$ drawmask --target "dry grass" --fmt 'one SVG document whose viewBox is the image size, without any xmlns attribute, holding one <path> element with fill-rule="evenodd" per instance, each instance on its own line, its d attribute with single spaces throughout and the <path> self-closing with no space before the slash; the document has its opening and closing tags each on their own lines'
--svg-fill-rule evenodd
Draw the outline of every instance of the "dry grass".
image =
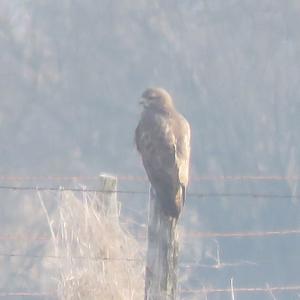
<svg viewBox="0 0 300 300">
<path fill-rule="evenodd" d="M 143 298 L 143 276 L 144 271 L 140 247 L 137 241 L 123 228 L 121 228 L 116 212 L 112 213 L 104 203 L 110 201 L 100 201 L 99 195 L 85 192 L 81 194 L 80 200 L 71 192 L 61 192 L 61 197 L 58 208 L 57 215 L 51 218 L 47 215 L 48 220 L 53 240 L 54 248 L 56 256 L 63 257 L 59 260 L 58 293 L 58 298 L 62 300 L 74 300 L 123 299 L 134 300 Z M 105 194 L 106 198 L 111 196 Z"/>
</svg>

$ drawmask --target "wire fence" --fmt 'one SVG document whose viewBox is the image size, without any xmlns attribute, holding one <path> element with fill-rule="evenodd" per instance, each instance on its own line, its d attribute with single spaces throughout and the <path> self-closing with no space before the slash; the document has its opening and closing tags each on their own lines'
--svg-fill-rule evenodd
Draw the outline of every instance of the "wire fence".
<svg viewBox="0 0 300 300">
<path fill-rule="evenodd" d="M 188 293 L 195 294 L 203 294 L 224 293 L 233 293 L 231 292 L 238 293 L 268 293 L 273 292 L 300 291 L 300 285 L 295 285 L 297 286 L 273 286 L 275 287 L 269 286 L 265 287 L 241 288 L 235 288 L 237 287 L 229 288 L 205 288 L 197 290 L 183 289 L 179 290 L 183 293 L 190 294 Z"/>
<path fill-rule="evenodd" d="M 141 262 L 145 260 L 141 259 L 125 257 L 101 257 L 93 256 L 95 257 L 81 256 L 68 256 L 48 255 L 36 255 L 28 254 L 8 253 L 0 253 L 0 257 L 9 257 L 13 258 L 14 257 L 16 258 L 21 257 L 26 258 L 47 259 L 55 259 L 59 260 L 64 259 L 70 259 L 75 260 L 73 259 L 82 260 L 86 260 L 105 261 L 130 261 L 134 262 L 139 261 Z"/>
<path fill-rule="evenodd" d="M 290 286 L 269 286 L 264 287 L 244 288 L 204 288 L 197 290 L 185 289 L 181 289 L 178 291 L 182 294 L 203 294 L 205 295 L 219 293 L 257 293 L 262 293 L 285 292 L 295 292 L 300 291 L 300 285 Z M 42 293 L 40 292 L 0 292 L 0 297 L 41 297 L 56 298 L 55 293 L 47 292 Z"/>
<path fill-rule="evenodd" d="M 232 238 L 260 238 L 283 236 L 300 235 L 300 228 L 271 231 L 252 231 L 228 232 L 184 231 L 184 239 L 201 238 L 199 239 Z M 196 290 L 180 288 L 180 293 L 185 294 L 199 294 L 234 293 L 259 293 L 296 292 L 300 291 L 300 285 L 272 286 L 264 287 L 237 287 L 221 288 L 205 287 Z M 148 191 L 142 190 L 130 190 L 122 189 L 110 191 L 99 188 L 90 188 L 82 187 L 78 188 L 62 186 L 15 185 L 9 184 L 3 185 L 2 183 L 0 190 L 21 191 L 39 191 L 60 192 L 69 191 L 73 192 L 102 193 L 133 194 L 148 194 Z M 281 199 L 299 199 L 300 195 L 295 194 L 249 193 L 207 193 L 189 192 L 187 196 L 195 198 L 213 198 L 220 199 L 225 197 L 232 198 L 250 198 Z M 192 178 L 192 181 L 300 181 L 300 176 L 200 176 Z M 64 181 L 79 180 L 86 181 L 95 180 L 99 180 L 99 176 L 7 176 L 1 175 L 0 181 L 9 182 L 22 182 L 48 180 Z M 33 242 L 49 242 L 52 236 L 38 236 L 21 234 L 0 235 L 0 241 L 13 241 L 20 242 L 24 241 Z M 44 259 L 67 259 L 63 256 L 51 255 L 35 255 L 24 253 L 0 253 L 0 257 L 5 258 L 21 258 Z M 0 292 L 0 297 L 54 297 L 54 293 L 49 292 L 45 293 L 31 292 Z M 139 259 L 127 257 L 93 257 L 75 256 L 71 258 L 80 260 L 84 259 L 106 261 L 139 261 L 143 262 L 143 258 Z M 228 264 L 218 263 L 214 265 L 202 265 L 197 262 L 183 262 L 182 266 L 194 267 L 192 266 L 205 267 L 220 268 Z M 146 177 L 136 176 L 118 176 L 118 180 L 131 181 L 147 181 Z M 146 230 L 144 233 L 146 238 Z"/>
<path fill-rule="evenodd" d="M 300 229 L 285 229 L 287 230 L 269 231 L 264 231 L 242 232 L 214 232 L 194 231 L 190 231 L 184 230 L 184 238 L 196 238 L 194 237 L 201 238 L 242 238 L 265 237 L 271 237 L 291 235 L 300 235 Z M 23 235 L 17 234 L 19 235 L 0 235 L 0 241 L 16 241 L 20 242 L 23 241 L 28 241 L 33 242 L 31 241 L 42 242 L 47 242 L 51 240 L 51 236 L 37 236 Z M 122 222 L 125 224 L 127 222 Z"/>
<path fill-rule="evenodd" d="M 149 191 L 139 190 L 106 190 L 98 188 L 89 188 L 83 187 L 79 188 L 59 186 L 16 186 L 0 185 L 0 190 L 25 191 L 52 191 L 57 192 L 61 191 L 61 192 L 65 191 L 80 192 L 91 192 L 109 194 L 115 193 L 118 194 L 129 194 L 133 195 L 136 194 L 140 194 L 147 195 Z M 282 199 L 286 198 L 287 199 L 300 199 L 300 195 L 296 194 L 283 194 L 261 193 L 208 193 L 188 192 L 186 196 L 197 198 L 219 198 L 223 197 L 232 198 L 251 198 Z"/>
<path fill-rule="evenodd" d="M 205 175 L 201 176 L 191 176 L 190 180 L 191 182 L 196 181 L 300 181 L 300 176 L 296 175 L 288 176 L 284 176 L 264 175 L 266 176 L 258 175 L 243 175 L 235 176 L 231 175 L 223 176 L 210 176 Z M 75 180 L 86 181 L 99 180 L 99 176 L 27 176 L 5 175 L 0 175 L 0 180 L 5 181 L 26 181 L 49 180 L 53 180 L 64 181 Z M 116 175 L 117 179 L 123 181 L 148 181 L 147 177 L 143 176 L 121 175 Z"/>
<path fill-rule="evenodd" d="M 202 294 L 206 295 L 218 293 L 228 293 L 226 294 L 232 293 L 236 294 L 241 293 L 265 293 L 288 292 L 296 292 L 300 291 L 300 285 L 293 286 L 268 286 L 264 287 L 242 288 L 234 288 L 236 287 L 228 288 L 204 288 L 197 290 L 185 289 L 181 289 L 178 291 L 182 294 Z M 55 299 L 56 297 L 55 293 L 47 292 L 41 293 L 43 292 L 0 292 L 0 297 L 44 297 L 51 298 Z"/>
<path fill-rule="evenodd" d="M 1 298 L 14 297 L 23 297 L 21 298 L 27 297 L 25 298 L 29 297 L 31 298 L 34 297 L 43 298 L 48 297 L 46 298 L 51 298 L 55 299 L 55 293 L 51 293 L 31 292 L 0 292 L 0 296 Z"/>
</svg>

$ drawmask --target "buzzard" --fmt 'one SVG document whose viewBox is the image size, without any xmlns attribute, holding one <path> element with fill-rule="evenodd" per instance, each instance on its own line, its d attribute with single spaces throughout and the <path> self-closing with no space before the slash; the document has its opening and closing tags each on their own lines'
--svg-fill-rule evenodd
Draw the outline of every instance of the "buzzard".
<svg viewBox="0 0 300 300">
<path fill-rule="evenodd" d="M 186 189 L 188 182 L 190 150 L 190 128 L 189 124 L 183 116 L 176 110 L 171 97 L 167 91 L 161 88 L 148 88 L 142 95 L 142 101 L 140 102 L 144 108 L 142 112 L 140 121 L 135 132 L 135 142 L 138 150 L 141 155 L 142 161 L 152 187 L 154 190 L 157 198 L 165 215 L 178 219 L 186 197 Z"/>
</svg>

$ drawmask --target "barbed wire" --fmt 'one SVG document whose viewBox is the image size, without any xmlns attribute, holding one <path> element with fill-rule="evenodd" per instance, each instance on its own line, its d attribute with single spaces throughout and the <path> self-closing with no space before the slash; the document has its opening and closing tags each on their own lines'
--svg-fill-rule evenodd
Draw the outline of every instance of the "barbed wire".
<svg viewBox="0 0 300 300">
<path fill-rule="evenodd" d="M 266 287 L 253 287 L 247 288 L 249 287 L 231 288 L 207 288 L 205 287 L 201 289 L 196 290 L 188 289 L 180 289 L 179 292 L 181 294 L 203 294 L 226 293 L 259 293 L 282 292 L 295 292 L 300 291 L 300 285 L 284 286 L 268 286 Z M 55 293 L 47 292 L 0 292 L 0 297 L 55 297 Z"/>
<path fill-rule="evenodd" d="M 0 292 L 0 297 L 53 297 L 54 299 L 55 295 L 54 293 L 38 292 Z"/>
<path fill-rule="evenodd" d="M 22 181 L 41 180 L 99 180 L 100 178 L 100 176 L 75 176 L 77 175 L 71 176 L 53 176 L 49 175 L 41 176 L 29 176 L 9 175 L 0 175 L 0 180 L 7 181 Z"/>
<path fill-rule="evenodd" d="M 285 229 L 287 230 L 267 231 L 260 231 L 252 232 L 248 231 L 242 232 L 184 232 L 184 238 L 242 238 L 265 237 L 293 235 L 300 235 L 300 229 Z M 300 291 L 300 285 L 286 286 L 238 288 L 205 288 L 196 290 L 188 289 L 181 289 L 180 293 L 201 294 L 224 293 L 248 293 L 291 292 Z M 148 194 L 148 191 L 128 190 L 106 190 L 94 188 L 78 188 L 68 187 L 26 186 L 0 185 L 0 190 L 25 191 L 61 191 L 107 193 L 132 194 Z M 197 198 L 219 198 L 223 197 L 242 198 L 246 198 L 287 199 L 299 199 L 300 195 L 282 194 L 254 193 L 204 193 L 190 192 L 187 196 Z M 300 176 L 206 176 L 192 177 L 190 181 L 285 181 L 300 181 Z M 0 176 L 0 180 L 5 181 L 56 180 L 99 180 L 99 176 L 5 176 Z M 46 242 L 51 240 L 51 236 L 38 236 L 14 235 L 1 235 L 0 240 L 5 241 L 35 241 Z M 64 256 L 48 255 L 34 255 L 14 253 L 0 253 L 0 257 L 22 258 L 51 259 L 65 259 L 68 258 Z M 18 296 L 23 297 L 50 297 L 55 295 L 53 293 L 23 292 L 0 292 L 0 297 L 14 297 Z M 82 259 L 108 261 L 143 261 L 142 259 L 130 258 L 89 257 L 74 256 L 73 259 Z M 121 176 L 116 177 L 118 180 L 131 181 L 147 181 L 147 177 L 135 176 Z M 200 264 L 197 263 L 188 263 L 191 266 Z"/>
<path fill-rule="evenodd" d="M 289 194 L 276 194 L 270 193 L 272 194 L 264 193 L 238 193 L 240 192 L 234 193 L 201 193 L 191 192 L 186 195 L 190 197 L 201 198 L 216 198 L 220 197 L 235 198 L 267 198 L 265 199 L 279 198 L 296 199 L 300 198 L 300 195 L 296 194 L 295 195 Z"/>
<path fill-rule="evenodd" d="M 110 194 L 114 193 L 123 194 L 141 194 L 145 195 L 150 193 L 148 191 L 136 190 L 107 190 L 95 188 L 87 188 L 83 187 L 81 188 L 65 187 L 61 186 L 56 187 L 36 186 L 7 186 L 1 185 L 0 190 L 25 191 L 57 191 L 64 192 L 62 191 L 83 192 L 90 192 Z M 300 199 L 300 195 L 296 194 L 295 195 L 289 194 L 278 194 L 256 193 L 242 193 L 236 192 L 238 193 L 205 193 L 189 192 L 186 196 L 197 198 L 217 198 L 221 197 L 234 198 L 262 198 L 271 199 L 273 198 Z"/>
<path fill-rule="evenodd" d="M 79 256 L 68 256 L 48 255 L 38 255 L 28 254 L 8 253 L 0 253 L 0 257 L 9 257 L 16 258 L 20 257 L 27 258 L 48 259 L 58 259 L 58 260 L 70 258 L 70 259 L 85 260 L 91 260 L 98 261 L 96 260 L 103 261 L 125 261 L 138 262 L 142 262 L 145 260 L 136 258 L 118 257 L 101 257 L 93 256 L 95 257 Z"/>
<path fill-rule="evenodd" d="M 286 229 L 288 230 L 266 231 L 256 231 L 250 232 L 252 231 L 238 232 L 215 232 L 193 231 L 186 231 L 181 234 L 184 239 L 189 238 L 196 238 L 194 237 L 203 238 L 241 238 L 264 237 L 294 235 L 300 235 L 300 229 Z M 0 241 L 42 241 L 46 242 L 52 239 L 50 236 L 31 236 L 26 234 L 22 235 L 18 234 L 19 235 L 0 235 Z M 60 238 L 55 238 L 58 239 Z"/>
<path fill-rule="evenodd" d="M 190 181 L 300 181 L 300 175 L 283 176 L 275 175 L 264 176 L 260 175 L 230 175 L 224 176 L 204 175 L 202 176 L 191 176 Z M 43 176 L 29 176 L 7 175 L 0 175 L 0 180 L 7 181 L 20 181 L 43 180 L 64 180 L 62 181 L 71 180 L 85 180 L 90 181 L 95 180 L 99 180 L 100 176 L 86 176 L 82 175 L 66 176 L 53 176 L 49 175 Z M 130 181 L 148 181 L 147 176 L 125 175 L 116 175 L 117 180 Z"/>
<path fill-rule="evenodd" d="M 0 235 L 0 241 L 41 241 L 43 242 L 52 240 L 50 236 L 37 236 L 23 235 L 17 234 L 19 235 Z"/>
<path fill-rule="evenodd" d="M 235 176 L 230 175 L 226 176 L 199 176 L 191 177 L 190 181 L 300 181 L 300 177 L 299 175 L 291 176 L 276 176 L 272 175 L 268 176 L 254 175 L 239 175 Z"/>
<path fill-rule="evenodd" d="M 244 287 L 238 288 L 205 288 L 197 290 L 187 289 L 181 289 L 180 292 L 183 293 L 203 294 L 222 293 L 232 293 L 230 292 L 239 293 L 244 293 L 271 292 L 280 292 L 299 291 L 300 289 L 300 285 L 296 285 L 292 286 L 277 286 L 271 287 L 273 286 L 263 287 L 258 287 L 242 288 Z"/>
<path fill-rule="evenodd" d="M 186 232 L 183 237 L 187 237 L 212 238 L 243 238 L 260 237 L 277 236 L 292 235 L 296 234 L 296 235 L 300 234 L 300 229 L 291 229 L 287 230 L 269 231 L 245 232 L 199 232 L 201 231 L 195 232 Z"/>
<path fill-rule="evenodd" d="M 6 186 L 0 185 L 0 190 L 4 190 L 25 191 L 60 191 L 85 192 L 105 193 L 106 194 L 116 193 L 123 194 L 148 194 L 148 192 L 144 191 L 121 190 L 107 190 L 95 188 L 86 188 L 84 187 L 80 188 L 66 187 L 60 186 L 56 187 L 36 186 Z"/>
<path fill-rule="evenodd" d="M 122 263 L 126 262 L 139 263 L 145 264 L 146 262 L 145 257 L 141 256 L 143 258 L 118 257 L 108 257 L 86 256 L 79 256 L 71 255 L 67 256 L 51 255 L 38 255 L 23 253 L 0 253 L 0 258 L 12 258 L 37 259 L 41 261 L 45 259 L 56 260 L 64 260 L 71 259 L 69 260 L 92 261 L 111 262 L 113 263 L 118 262 Z M 229 262 L 220 262 L 212 264 L 203 264 L 196 261 L 183 261 L 179 262 L 178 267 L 182 269 L 216 269 L 220 270 L 221 269 L 233 267 L 242 267 L 249 266 L 256 267 L 263 264 L 265 265 L 268 263 L 260 263 L 244 260 L 239 261 Z"/>
</svg>

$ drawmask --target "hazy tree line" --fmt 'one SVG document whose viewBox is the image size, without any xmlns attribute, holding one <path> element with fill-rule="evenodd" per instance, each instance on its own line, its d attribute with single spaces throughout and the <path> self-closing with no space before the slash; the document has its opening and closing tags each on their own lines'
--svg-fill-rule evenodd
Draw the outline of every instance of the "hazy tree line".
<svg viewBox="0 0 300 300">
<path fill-rule="evenodd" d="M 59 175 L 96 174 L 102 171 L 118 174 L 144 175 L 133 142 L 133 132 L 138 119 L 138 99 L 144 88 L 153 85 L 163 86 L 171 92 L 179 108 L 190 121 L 192 129 L 192 175 L 278 175 L 287 176 L 299 174 L 300 143 L 298 137 L 300 105 L 299 92 L 300 71 L 299 66 L 300 42 L 299 20 L 300 6 L 299 1 L 248 0 L 178 1 L 105 1 L 79 0 L 25 1 L 8 0 L 0 3 L 0 103 L 1 173 L 25 175 Z M 298 200 L 284 199 L 223 199 L 189 200 L 183 223 L 190 228 L 216 230 L 253 230 L 291 228 L 296 227 L 299 213 Z M 294 281 L 300 273 L 294 267 L 300 261 L 289 245 L 299 245 L 298 238 L 259 240 L 220 241 L 226 260 L 245 259 L 267 263 L 263 266 L 248 268 L 230 268 L 218 273 L 200 271 L 199 280 L 190 284 L 196 286 L 200 280 L 224 286 L 230 277 L 235 277 L 240 285 L 257 285 L 268 280 L 277 284 Z M 190 190 L 202 192 L 255 192 L 281 194 L 298 194 L 297 182 L 271 182 L 192 182 Z M 211 246 L 206 242 L 200 244 L 198 252 L 204 261 Z M 196 221 L 192 222 L 190 208 L 196 210 Z M 286 251 L 293 251 L 288 257 Z"/>
</svg>

